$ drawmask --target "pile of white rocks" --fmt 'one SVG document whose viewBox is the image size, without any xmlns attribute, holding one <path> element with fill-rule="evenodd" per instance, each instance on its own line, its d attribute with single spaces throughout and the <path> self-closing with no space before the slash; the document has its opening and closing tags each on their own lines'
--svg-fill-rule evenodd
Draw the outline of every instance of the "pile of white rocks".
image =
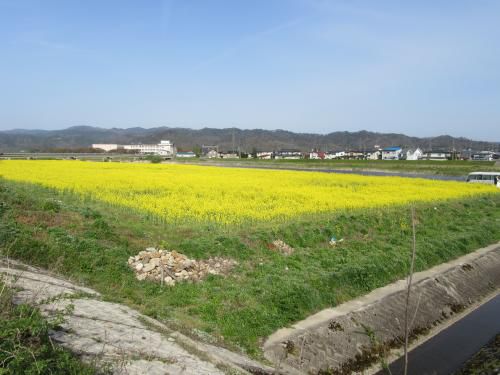
<svg viewBox="0 0 500 375">
<path fill-rule="evenodd" d="M 294 250 L 294 249 L 283 241 L 281 240 L 274 240 L 269 246 L 271 250 L 273 250 L 277 251 L 286 256 L 293 254 Z"/>
<path fill-rule="evenodd" d="M 138 280 L 150 280 L 164 283 L 169 286 L 175 286 L 176 283 L 181 281 L 194 282 L 199 282 L 208 275 L 226 275 L 238 263 L 234 260 L 218 257 L 211 258 L 204 260 L 198 260 L 190 259 L 186 256 L 176 251 L 169 251 L 161 249 L 151 248 L 147 248 L 146 251 L 141 251 L 138 255 L 130 257 L 128 261 L 129 266 L 134 270 Z"/>
</svg>

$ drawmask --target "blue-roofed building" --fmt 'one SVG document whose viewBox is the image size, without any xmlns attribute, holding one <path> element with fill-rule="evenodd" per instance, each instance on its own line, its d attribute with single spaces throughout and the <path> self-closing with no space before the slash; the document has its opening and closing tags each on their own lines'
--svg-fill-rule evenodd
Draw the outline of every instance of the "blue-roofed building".
<svg viewBox="0 0 500 375">
<path fill-rule="evenodd" d="M 392 147 L 387 147 L 383 149 L 382 150 L 382 160 L 400 160 L 402 157 L 402 148 L 398 146 L 390 146 Z"/>
</svg>

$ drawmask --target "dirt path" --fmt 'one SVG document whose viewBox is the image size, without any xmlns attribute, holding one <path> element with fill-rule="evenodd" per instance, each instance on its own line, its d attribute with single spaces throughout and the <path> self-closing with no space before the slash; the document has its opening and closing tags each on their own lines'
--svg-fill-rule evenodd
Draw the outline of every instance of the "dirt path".
<svg viewBox="0 0 500 375">
<path fill-rule="evenodd" d="M 115 374 L 200 374 L 249 373 L 244 369 L 253 369 L 257 368 L 265 373 L 271 370 L 244 357 L 220 348 L 193 341 L 177 332 L 171 331 L 159 322 L 147 317 L 132 309 L 120 304 L 102 301 L 98 292 L 79 286 L 50 274 L 45 271 L 16 262 L 0 259 L 0 274 L 5 282 L 16 290 L 13 302 L 34 304 L 47 316 L 66 310 L 62 330 L 53 333 L 52 338 L 67 348 L 99 366 L 110 366 Z"/>
</svg>

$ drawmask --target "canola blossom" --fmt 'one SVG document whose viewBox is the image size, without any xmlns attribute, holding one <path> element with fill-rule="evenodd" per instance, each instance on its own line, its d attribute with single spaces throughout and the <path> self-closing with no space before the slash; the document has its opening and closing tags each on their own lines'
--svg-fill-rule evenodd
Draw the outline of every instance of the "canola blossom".
<svg viewBox="0 0 500 375">
<path fill-rule="evenodd" d="M 146 212 L 169 222 L 189 221 L 234 224 L 250 221 L 283 221 L 302 215 L 332 212 L 343 209 L 380 207 L 417 202 L 426 202 L 464 197 L 498 191 L 494 187 L 477 184 L 396 177 L 377 177 L 348 174 L 333 174 L 316 172 L 246 169 L 169 164 L 113 163 L 75 161 L 8 161 L 0 161 L 0 176 L 9 180 L 32 183 L 64 191 L 71 191 L 83 197 L 90 197 L 115 205 L 128 207 Z"/>
</svg>

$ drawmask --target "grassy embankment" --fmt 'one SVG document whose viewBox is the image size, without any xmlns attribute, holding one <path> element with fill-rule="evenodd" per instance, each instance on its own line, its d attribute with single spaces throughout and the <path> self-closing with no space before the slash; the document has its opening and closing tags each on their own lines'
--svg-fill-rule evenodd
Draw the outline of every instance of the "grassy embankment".
<svg viewBox="0 0 500 375">
<path fill-rule="evenodd" d="M 0 374 L 4 375 L 31 374 L 51 374 L 80 375 L 102 373 L 107 373 L 107 370 L 99 370 L 82 362 L 70 352 L 52 342 L 49 336 L 49 331 L 55 329 L 64 319 L 63 315 L 58 315 L 49 320 L 43 317 L 36 307 L 24 304 L 15 306 L 12 302 L 12 295 L 13 291 L 0 281 Z"/>
<path fill-rule="evenodd" d="M 266 160 L 244 159 L 176 159 L 175 163 L 189 163 L 205 165 L 241 166 L 250 167 L 285 168 L 294 168 L 320 170 L 342 170 L 363 171 L 384 171 L 396 173 L 413 173 L 433 175 L 463 176 L 464 178 L 470 173 L 476 171 L 498 171 L 500 174 L 500 165 L 495 165 L 495 161 L 469 161 L 465 160 L 443 161 L 433 161 L 421 160 L 417 161 L 395 160 L 311 160 L 307 159 L 293 160 Z"/>
<path fill-rule="evenodd" d="M 238 346 L 254 356 L 259 356 L 259 346 L 263 338 L 275 330 L 307 316 L 323 308 L 336 305 L 403 277 L 407 270 L 410 239 L 409 207 L 405 206 L 359 210 L 345 210 L 330 214 L 318 214 L 312 219 L 296 219 L 280 225 L 270 224 L 219 228 L 212 226 L 157 223 L 136 212 L 88 199 L 78 199 L 71 193 L 63 193 L 33 185 L 0 180 L 0 251 L 18 259 L 62 273 L 101 292 L 106 299 L 126 303 L 183 331 L 234 348 Z M 416 270 L 422 270 L 500 240 L 500 194 L 492 193 L 472 198 L 442 202 L 418 204 L 417 249 Z M 239 261 L 239 267 L 227 278 L 211 276 L 201 284 L 180 284 L 172 288 L 161 288 L 158 284 L 137 281 L 127 265 L 127 258 L 150 245 L 179 250 L 191 257 L 204 258 L 216 255 L 230 257 Z M 268 244 L 275 239 L 281 239 L 296 249 L 293 255 L 285 257 L 269 249 Z M 334 248 L 328 242 L 332 235 L 345 240 Z"/>
</svg>

